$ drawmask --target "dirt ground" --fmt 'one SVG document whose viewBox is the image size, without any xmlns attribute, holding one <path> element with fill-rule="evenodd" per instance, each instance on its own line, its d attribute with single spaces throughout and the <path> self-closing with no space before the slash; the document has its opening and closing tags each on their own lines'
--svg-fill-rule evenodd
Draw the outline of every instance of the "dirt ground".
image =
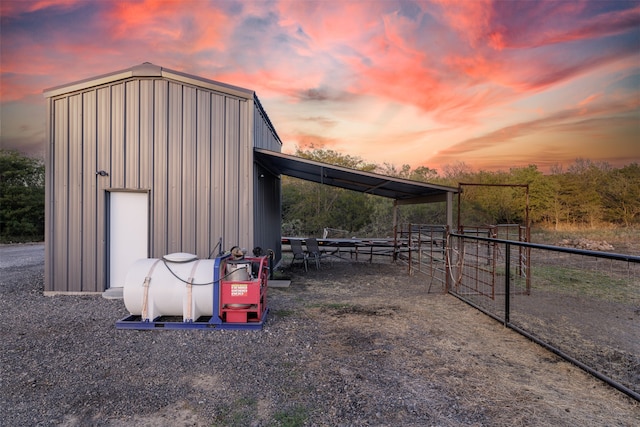
<svg viewBox="0 0 640 427">
<path fill-rule="evenodd" d="M 326 262 L 318 270 L 286 269 L 277 275 L 292 280 L 289 287 L 269 288 L 269 317 L 261 331 L 221 331 L 217 330 L 147 331 L 115 330 L 115 322 L 127 314 L 122 301 L 88 296 L 42 296 L 42 266 L 20 267 L 12 277 L 10 269 L 2 270 L 0 362 L 4 367 L 0 375 L 0 425 L 125 426 L 580 426 L 640 426 L 640 403 L 566 362 L 433 285 L 430 293 L 424 276 L 408 276 L 404 267 L 388 263 Z"/>
<path fill-rule="evenodd" d="M 292 284 L 289 289 L 275 289 L 271 294 L 274 322 L 295 320 L 309 322 L 324 331 L 321 340 L 310 344 L 310 352 L 304 375 L 313 380 L 317 387 L 335 387 L 334 407 L 338 420 L 345 416 L 345 424 L 367 425 L 636 425 L 640 420 L 640 408 L 636 402 L 451 296 L 443 294 L 434 286 L 429 294 L 424 276 L 408 276 L 404 268 L 388 264 L 366 264 L 325 263 L 319 272 L 312 268 L 307 274 L 298 269 L 291 272 Z"/>
</svg>

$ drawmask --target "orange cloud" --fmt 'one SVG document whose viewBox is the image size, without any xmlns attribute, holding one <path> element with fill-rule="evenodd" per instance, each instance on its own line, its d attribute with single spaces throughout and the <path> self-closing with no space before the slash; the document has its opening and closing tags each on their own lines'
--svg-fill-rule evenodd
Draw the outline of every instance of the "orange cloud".
<svg viewBox="0 0 640 427">
<path fill-rule="evenodd" d="M 609 156 L 616 160 L 616 150 L 612 150 L 611 143 L 620 151 L 625 140 L 607 142 L 602 140 L 603 135 L 612 135 L 625 129 L 637 128 L 637 118 L 634 114 L 640 106 L 640 102 L 631 97 L 617 101 L 585 104 L 580 108 L 573 108 L 559 111 L 539 119 L 521 122 L 492 131 L 478 137 L 470 138 L 441 151 L 429 161 L 440 165 L 451 163 L 466 158 L 473 158 L 475 163 L 487 169 L 499 169 L 498 165 L 523 165 L 527 163 L 535 163 L 542 166 L 562 162 L 570 161 L 579 155 L 586 156 L 590 153 L 601 158 Z M 632 153 L 630 149 L 624 148 L 627 152 Z M 607 152 L 597 152 L 603 149 Z"/>
<path fill-rule="evenodd" d="M 282 135 L 287 142 L 287 146 L 291 148 L 297 147 L 303 149 L 334 149 L 340 146 L 340 140 L 333 138 L 329 138 L 314 134 L 298 131 L 299 132 L 287 133 Z"/>
</svg>

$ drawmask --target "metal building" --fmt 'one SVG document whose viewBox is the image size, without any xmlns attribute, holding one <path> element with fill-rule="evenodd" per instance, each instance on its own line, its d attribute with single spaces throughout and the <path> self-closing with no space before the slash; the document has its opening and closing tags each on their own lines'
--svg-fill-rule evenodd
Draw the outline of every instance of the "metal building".
<svg viewBox="0 0 640 427">
<path fill-rule="evenodd" d="M 189 252 L 205 258 L 218 252 L 220 239 L 224 250 L 236 245 L 252 250 L 256 246 L 275 251 L 280 259 L 280 177 L 254 162 L 253 148 L 281 152 L 281 142 L 267 115 L 253 91 L 170 70 L 148 63 L 128 69 L 45 90 L 48 106 L 48 137 L 46 151 L 46 216 L 45 293 L 99 293 L 111 287 L 120 287 L 130 264 L 139 258 L 158 257 L 175 252 Z"/>
</svg>

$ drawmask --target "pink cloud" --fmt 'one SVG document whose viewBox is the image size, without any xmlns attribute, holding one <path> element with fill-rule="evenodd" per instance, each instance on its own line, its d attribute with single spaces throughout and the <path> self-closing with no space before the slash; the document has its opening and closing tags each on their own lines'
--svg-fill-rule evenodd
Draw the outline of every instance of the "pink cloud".
<svg viewBox="0 0 640 427">
<path fill-rule="evenodd" d="M 579 24 L 571 28 L 555 28 L 545 31 L 537 38 L 534 37 L 528 46 L 536 46 L 569 42 L 571 41 L 598 38 L 621 33 L 634 29 L 637 29 L 640 25 L 640 4 L 636 8 L 620 11 L 615 11 L 594 16 L 587 19 L 573 21 Z"/>
<path fill-rule="evenodd" d="M 281 17 L 281 25 L 301 28 L 306 36 L 305 40 L 314 51 L 324 51 L 339 45 L 348 45 L 361 40 L 365 40 L 379 28 L 381 22 L 379 16 L 385 6 L 384 2 L 303 2 L 296 0 L 285 0 L 277 3 L 278 12 Z"/>
<path fill-rule="evenodd" d="M 38 0 L 36 1 L 4 1 L 0 2 L 0 13 L 2 17 L 14 16 L 22 13 L 26 13 L 54 7 L 57 8 L 69 8 L 84 1 L 82 0 Z"/>
<path fill-rule="evenodd" d="M 472 47 L 477 47 L 485 41 L 487 35 L 491 32 L 492 4 L 492 0 L 477 0 L 473 1 L 461 0 L 435 0 L 432 2 L 441 6 L 442 16 L 451 28 L 461 35 L 461 38 L 467 42 Z"/>
<path fill-rule="evenodd" d="M 106 20 L 110 23 L 110 35 L 113 40 L 121 40 L 132 39 L 146 44 L 155 49 L 164 46 L 170 49 L 178 47 L 188 52 L 195 52 L 205 49 L 223 49 L 225 37 L 227 37 L 233 24 L 231 19 L 220 10 L 215 7 L 215 3 L 195 9 L 189 7 L 185 7 L 185 3 L 180 1 L 154 0 L 145 0 L 138 2 L 114 2 L 111 9 L 105 15 Z"/>
</svg>

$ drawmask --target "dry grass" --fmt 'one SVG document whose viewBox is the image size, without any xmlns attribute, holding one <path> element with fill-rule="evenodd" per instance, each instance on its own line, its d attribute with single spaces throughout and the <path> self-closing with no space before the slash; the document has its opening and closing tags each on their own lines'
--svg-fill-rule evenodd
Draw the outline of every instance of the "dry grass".
<svg viewBox="0 0 640 427">
<path fill-rule="evenodd" d="M 320 383 L 331 383 L 334 376 L 340 377 L 338 393 L 360 402 L 349 419 L 356 424 L 371 419 L 364 416 L 367 410 L 381 413 L 383 424 L 421 425 L 429 421 L 435 425 L 550 426 L 567 425 L 635 425 L 640 418 L 640 406 L 635 402 L 451 296 L 433 292 L 428 294 L 422 277 L 408 277 L 395 266 L 335 264 L 317 272 L 294 276 L 292 288 L 278 291 L 274 298 L 299 296 L 295 317 L 307 319 L 326 332 L 321 341 L 314 343 L 309 375 Z M 344 408 L 344 400 L 336 398 L 332 406 Z M 394 411 L 401 415 L 391 416 Z"/>
<path fill-rule="evenodd" d="M 531 240 L 535 243 L 549 244 L 554 245 L 564 239 L 568 239 L 583 238 L 596 241 L 606 241 L 615 247 L 613 252 L 631 255 L 640 255 L 640 227 L 633 227 L 625 228 L 621 227 L 603 226 L 604 227 L 591 229 L 581 228 L 565 228 L 558 230 L 554 230 L 538 228 L 533 228 L 531 232 Z"/>
</svg>

